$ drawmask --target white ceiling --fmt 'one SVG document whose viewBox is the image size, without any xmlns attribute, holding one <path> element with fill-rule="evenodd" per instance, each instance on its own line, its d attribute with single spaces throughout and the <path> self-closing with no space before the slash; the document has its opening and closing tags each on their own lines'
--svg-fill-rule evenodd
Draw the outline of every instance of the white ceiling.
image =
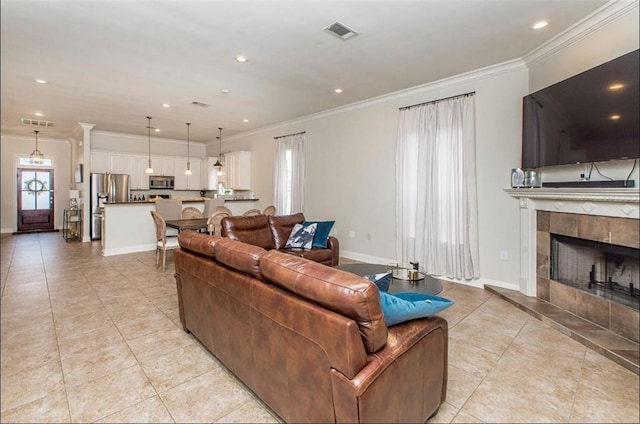
<svg viewBox="0 0 640 424">
<path fill-rule="evenodd" d="M 191 141 L 214 141 L 220 126 L 228 136 L 382 95 L 524 56 L 602 6 L 606 1 L 302 1 L 12 1 L 1 1 L 1 134 L 32 135 L 35 128 L 21 123 L 21 118 L 55 121 L 54 128 L 40 128 L 42 137 L 70 137 L 78 128 L 78 122 L 93 123 L 96 130 L 147 135 L 147 115 L 153 116 L 152 126 L 162 130 L 153 136 L 186 140 L 186 122 L 191 122 Z M 337 20 L 360 33 L 346 42 L 322 30 Z M 541 19 L 549 20 L 548 27 L 535 32 L 530 25 Z M 250 59 L 242 65 L 233 59 L 240 54 Z M 193 100 L 209 104 L 206 108 L 192 105 Z M 39 78 L 49 81 L 46 85 L 33 82 Z M 334 88 L 342 88 L 344 92 L 336 95 Z"/>
</svg>

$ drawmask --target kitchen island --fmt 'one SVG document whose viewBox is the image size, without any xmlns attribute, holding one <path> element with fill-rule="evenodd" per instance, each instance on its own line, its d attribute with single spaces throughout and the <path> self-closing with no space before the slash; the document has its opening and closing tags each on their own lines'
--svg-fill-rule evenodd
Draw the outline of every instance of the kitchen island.
<svg viewBox="0 0 640 424">
<path fill-rule="evenodd" d="M 155 203 L 151 201 L 133 201 L 129 202 L 120 202 L 108 203 L 104 204 L 102 240 L 102 256 L 110 256 L 138 252 L 156 250 L 155 227 L 150 212 L 155 210 Z M 260 208 L 259 199 L 240 199 L 234 200 L 226 199 L 224 205 L 230 209 L 234 215 L 242 215 L 247 209 Z M 204 200 L 182 200 L 183 208 L 189 206 L 195 207 L 202 211 L 204 207 Z"/>
</svg>

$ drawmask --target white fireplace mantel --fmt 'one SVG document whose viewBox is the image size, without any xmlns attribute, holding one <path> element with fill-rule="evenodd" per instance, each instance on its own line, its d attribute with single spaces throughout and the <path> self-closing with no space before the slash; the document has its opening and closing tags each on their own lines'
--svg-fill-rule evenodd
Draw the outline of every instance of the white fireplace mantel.
<svg viewBox="0 0 640 424">
<path fill-rule="evenodd" d="M 536 296 L 536 279 L 537 257 L 536 249 L 537 239 L 537 227 L 536 214 L 537 210 L 625 218 L 640 219 L 640 190 L 635 188 L 507 188 L 503 190 L 513 197 L 519 199 L 520 213 L 520 242 L 521 246 L 520 259 L 520 275 L 519 288 L 522 293 L 528 296 Z"/>
<path fill-rule="evenodd" d="M 520 199 L 520 207 L 557 212 L 561 212 L 640 219 L 640 190 L 635 188 L 515 188 L 504 189 L 510 196 Z"/>
</svg>

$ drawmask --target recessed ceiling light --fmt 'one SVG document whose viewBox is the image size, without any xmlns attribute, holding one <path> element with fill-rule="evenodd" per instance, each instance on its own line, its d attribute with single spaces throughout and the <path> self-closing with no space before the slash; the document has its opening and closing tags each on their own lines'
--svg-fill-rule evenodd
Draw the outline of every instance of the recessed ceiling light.
<svg viewBox="0 0 640 424">
<path fill-rule="evenodd" d="M 618 83 L 614 84 L 613 84 L 608 87 L 609 90 L 613 90 L 613 91 L 622 89 L 623 87 L 624 89 L 624 84 Z"/>
<path fill-rule="evenodd" d="M 243 119 L 244 124 L 245 123 L 249 122 L 249 120 L 247 119 Z"/>
<path fill-rule="evenodd" d="M 237 62 L 244 63 L 248 61 L 248 59 L 247 57 L 242 55 L 239 55 L 235 57 L 235 59 Z"/>
<path fill-rule="evenodd" d="M 333 91 L 336 93 L 342 93 L 343 91 L 343 89 L 339 88 L 338 88 Z"/>
<path fill-rule="evenodd" d="M 47 82 L 46 80 L 38 79 L 36 79 L 35 82 L 42 84 L 46 84 Z"/>
<path fill-rule="evenodd" d="M 229 92 L 229 90 L 227 89 L 221 89 L 221 92 L 224 94 L 228 94 Z"/>
<path fill-rule="evenodd" d="M 536 30 L 541 29 L 547 26 L 548 25 L 548 21 L 540 21 L 536 23 L 531 27 Z"/>
<path fill-rule="evenodd" d="M 170 107 L 170 104 L 165 103 L 161 105 L 163 106 L 161 107 L 168 108 Z"/>
<path fill-rule="evenodd" d="M 610 118 L 612 120 L 619 120 L 621 118 L 620 115 L 611 115 Z"/>
<path fill-rule="evenodd" d="M 155 128 L 154 130 L 155 132 L 159 132 L 162 131 L 158 128 Z"/>
<path fill-rule="evenodd" d="M 34 115 L 37 116 L 41 117 L 45 115 L 44 114 L 40 112 L 35 112 Z"/>
</svg>

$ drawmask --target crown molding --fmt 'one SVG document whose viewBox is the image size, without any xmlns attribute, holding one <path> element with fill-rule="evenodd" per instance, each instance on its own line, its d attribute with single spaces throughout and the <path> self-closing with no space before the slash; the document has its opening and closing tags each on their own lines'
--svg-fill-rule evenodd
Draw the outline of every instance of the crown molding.
<svg viewBox="0 0 640 424">
<path fill-rule="evenodd" d="M 528 67 L 530 67 L 548 58 L 578 42 L 593 33 L 631 13 L 638 9 L 639 5 L 637 0 L 630 1 L 612 0 L 562 32 L 555 37 L 523 56 L 522 58 Z"/>
<path fill-rule="evenodd" d="M 492 65 L 453 76 L 375 97 L 302 117 L 259 128 L 255 130 L 240 133 L 227 137 L 225 141 L 231 141 L 253 135 L 295 124 L 303 123 L 314 119 L 321 118 L 385 102 L 400 100 L 410 96 L 418 95 L 463 85 L 479 80 L 488 78 L 521 70 L 527 69 L 526 63 L 521 59 L 514 59 L 501 63 Z M 430 101 L 428 98 L 423 101 Z"/>
</svg>

